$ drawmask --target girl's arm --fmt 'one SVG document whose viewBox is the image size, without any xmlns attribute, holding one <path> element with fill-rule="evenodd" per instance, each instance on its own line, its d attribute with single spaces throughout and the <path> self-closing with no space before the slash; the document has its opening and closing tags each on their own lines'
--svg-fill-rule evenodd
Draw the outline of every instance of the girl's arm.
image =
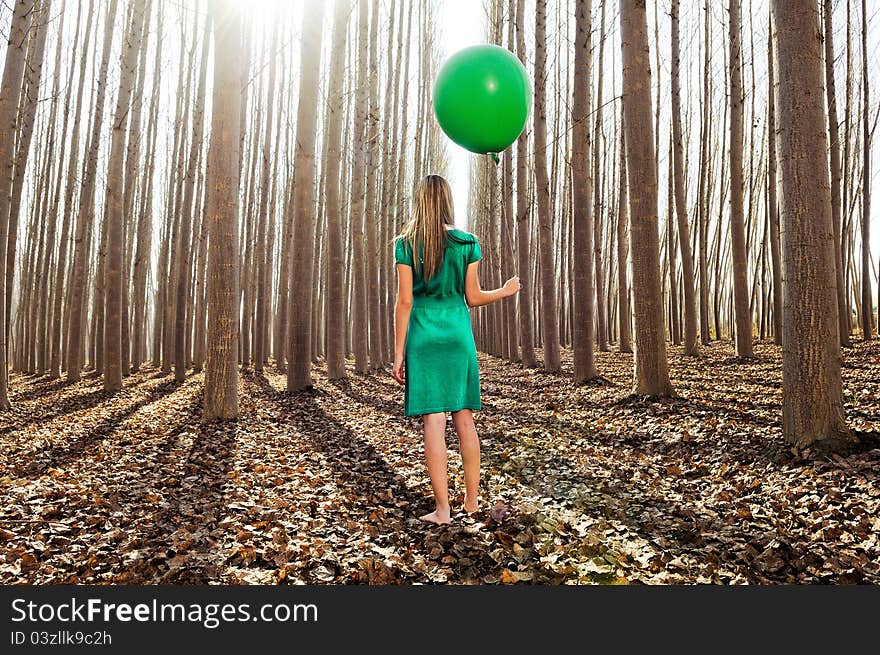
<svg viewBox="0 0 880 655">
<path fill-rule="evenodd" d="M 397 264 L 398 280 L 398 290 L 395 308 L 395 359 L 392 374 L 397 381 L 402 384 L 404 380 L 402 371 L 406 339 L 412 303 L 412 268 L 405 264 Z"/>
<path fill-rule="evenodd" d="M 516 294 L 520 289 L 520 284 L 518 276 L 512 277 L 505 283 L 503 287 L 489 291 L 483 291 L 480 287 L 477 271 L 479 260 L 468 265 L 465 283 L 465 296 L 467 303 L 470 307 L 476 307 L 490 304 Z"/>
</svg>

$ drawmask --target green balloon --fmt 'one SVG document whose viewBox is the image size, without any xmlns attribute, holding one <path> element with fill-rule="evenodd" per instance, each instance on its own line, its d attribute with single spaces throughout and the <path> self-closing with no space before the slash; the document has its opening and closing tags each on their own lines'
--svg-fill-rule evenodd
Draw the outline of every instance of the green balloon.
<svg viewBox="0 0 880 655">
<path fill-rule="evenodd" d="M 435 81 L 433 92 L 434 111 L 440 126 L 450 139 L 473 153 L 499 153 L 511 145 L 524 129 L 532 102 L 532 90 L 526 70 L 516 56 L 504 48 L 493 45 L 478 45 L 463 49 L 451 56 L 442 66 Z"/>
</svg>

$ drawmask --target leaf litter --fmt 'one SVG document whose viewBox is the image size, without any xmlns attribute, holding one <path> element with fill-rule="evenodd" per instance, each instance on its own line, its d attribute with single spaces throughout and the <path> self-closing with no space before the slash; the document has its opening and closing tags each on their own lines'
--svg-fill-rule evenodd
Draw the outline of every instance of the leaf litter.
<svg viewBox="0 0 880 655">
<path fill-rule="evenodd" d="M 226 423 L 201 424 L 201 373 L 178 385 L 150 367 L 127 378 L 123 392 L 104 394 L 100 378 L 89 376 L 73 386 L 44 378 L 11 376 L 13 410 L 0 415 L 0 582 L 7 584 L 435 584 L 880 583 L 880 344 L 875 341 L 844 350 L 844 393 L 848 422 L 863 442 L 850 454 L 828 456 L 790 449 L 781 435 L 780 351 L 772 345 L 758 344 L 754 361 L 738 362 L 729 343 L 712 343 L 699 358 L 684 357 L 679 347 L 670 347 L 671 374 L 679 397 L 662 401 L 630 396 L 631 354 L 597 353 L 603 383 L 576 387 L 570 382 L 571 352 L 564 351 L 562 374 L 550 374 L 480 354 L 483 410 L 475 414 L 483 452 L 482 509 L 472 517 L 462 512 L 463 476 L 456 452 L 450 458 L 450 489 L 455 511 L 452 527 L 428 527 L 416 518 L 432 508 L 429 482 L 422 463 L 420 420 L 402 416 L 402 390 L 386 370 L 329 381 L 316 366 L 314 389 L 287 396 L 284 377 L 268 367 L 265 374 L 241 373 L 239 420 Z M 450 419 L 446 435 L 451 452 L 458 448 Z"/>
</svg>

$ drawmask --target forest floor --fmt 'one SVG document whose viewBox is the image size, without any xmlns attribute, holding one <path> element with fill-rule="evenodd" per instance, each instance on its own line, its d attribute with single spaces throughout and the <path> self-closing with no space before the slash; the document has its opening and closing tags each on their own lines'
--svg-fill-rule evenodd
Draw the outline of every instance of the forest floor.
<svg viewBox="0 0 880 655">
<path fill-rule="evenodd" d="M 402 416 L 402 390 L 387 372 L 329 382 L 317 368 L 315 390 L 286 397 L 283 375 L 241 375 L 241 419 L 227 424 L 200 424 L 202 375 L 193 375 L 180 385 L 151 368 L 127 378 L 123 392 L 108 396 L 94 375 L 73 386 L 44 378 L 11 376 L 13 411 L 0 414 L 0 583 L 461 583 L 647 583 L 880 582 L 880 342 L 845 349 L 844 387 L 848 422 L 865 441 L 854 454 L 829 457 L 791 450 L 781 437 L 780 349 L 759 343 L 754 362 L 737 362 L 728 343 L 712 344 L 699 359 L 685 358 L 677 346 L 670 349 L 671 374 L 680 398 L 659 403 L 630 397 L 631 355 L 598 353 L 605 385 L 576 387 L 570 382 L 571 352 L 563 352 L 563 373 L 555 376 L 480 354 L 484 409 L 475 416 L 483 447 L 483 509 L 474 519 L 458 512 L 451 527 L 430 527 L 415 518 L 432 508 L 428 480 L 423 468 L 419 420 Z M 459 457 L 451 452 L 452 493 L 459 506 L 463 487 Z M 447 433 L 450 450 L 458 448 L 450 420 Z"/>
</svg>

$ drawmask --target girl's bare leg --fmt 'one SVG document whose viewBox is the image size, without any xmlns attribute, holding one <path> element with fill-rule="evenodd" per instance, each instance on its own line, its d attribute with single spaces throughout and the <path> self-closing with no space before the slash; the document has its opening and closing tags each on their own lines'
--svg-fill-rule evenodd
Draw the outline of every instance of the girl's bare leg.
<svg viewBox="0 0 880 655">
<path fill-rule="evenodd" d="M 466 489 L 464 503 L 465 512 L 473 513 L 479 509 L 480 453 L 480 445 L 475 426 L 472 412 L 468 408 L 452 413 L 455 429 L 459 438 Z"/>
<path fill-rule="evenodd" d="M 450 523 L 450 508 L 448 494 L 447 451 L 445 437 L 446 414 L 441 412 L 423 415 L 424 427 L 424 444 L 427 469 L 430 477 L 436 505 L 435 511 L 420 517 L 420 520 L 441 525 Z"/>
</svg>

